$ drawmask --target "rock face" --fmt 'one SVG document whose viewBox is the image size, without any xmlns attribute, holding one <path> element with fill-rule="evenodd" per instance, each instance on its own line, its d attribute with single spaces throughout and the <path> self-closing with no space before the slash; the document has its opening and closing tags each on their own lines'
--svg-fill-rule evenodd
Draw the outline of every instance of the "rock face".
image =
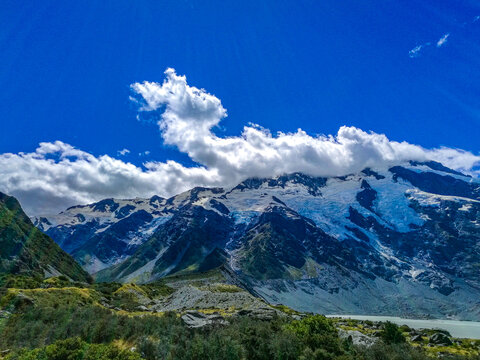
<svg viewBox="0 0 480 360">
<path fill-rule="evenodd" d="M 36 217 L 32 219 L 37 227 L 55 240 L 64 250 L 68 252 L 91 274 L 124 260 L 135 252 L 139 245 L 148 239 L 159 225 L 171 216 L 168 210 L 161 206 L 167 200 L 155 196 L 149 199 L 120 200 L 106 199 L 94 204 L 71 207 L 57 215 Z"/>
<path fill-rule="evenodd" d="M 13 197 L 0 193 L 0 274 L 22 274 L 39 277 L 45 277 L 61 275 L 65 275 L 76 281 L 88 281 L 90 277 L 74 260 L 71 256 L 66 253 L 51 239 L 33 226 L 31 221 L 23 211 L 17 200 Z"/>
<path fill-rule="evenodd" d="M 253 293 L 272 303 L 282 303 L 299 310 L 325 313 L 374 314 L 413 316 L 452 316 L 461 319 L 480 320 L 480 291 L 480 182 L 435 162 L 407 162 L 383 169 L 366 169 L 359 173 L 341 177 L 319 178 L 297 173 L 266 179 L 249 179 L 232 188 L 196 188 L 168 199 L 107 200 L 91 205 L 71 208 L 56 216 L 38 218 L 36 224 L 76 257 L 92 272 L 103 269 L 95 275 L 100 281 L 147 282 L 169 275 L 202 272 L 227 263 L 232 270 L 232 276 Z"/>
</svg>

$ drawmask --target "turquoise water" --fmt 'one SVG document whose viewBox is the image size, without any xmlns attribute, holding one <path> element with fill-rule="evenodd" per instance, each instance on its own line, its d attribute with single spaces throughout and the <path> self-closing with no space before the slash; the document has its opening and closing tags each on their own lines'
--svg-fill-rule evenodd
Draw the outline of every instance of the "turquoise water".
<svg viewBox="0 0 480 360">
<path fill-rule="evenodd" d="M 434 320 L 412 319 L 406 319 L 398 317 L 382 316 L 352 315 L 325 315 L 328 317 L 334 317 L 349 318 L 357 320 L 385 321 L 389 321 L 399 325 L 406 325 L 415 329 L 425 328 L 432 329 L 440 329 L 447 330 L 453 337 L 462 338 L 480 339 L 480 322 L 468 321 L 446 320 Z"/>
</svg>

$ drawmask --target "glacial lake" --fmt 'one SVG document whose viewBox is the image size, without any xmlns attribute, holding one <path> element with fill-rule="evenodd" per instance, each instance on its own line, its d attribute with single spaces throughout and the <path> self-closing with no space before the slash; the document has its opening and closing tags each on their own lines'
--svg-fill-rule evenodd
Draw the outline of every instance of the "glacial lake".
<svg viewBox="0 0 480 360">
<path fill-rule="evenodd" d="M 360 320 L 383 321 L 381 322 L 389 321 L 398 325 L 406 325 L 415 329 L 425 328 L 430 329 L 441 329 L 446 330 L 454 337 L 461 338 L 480 339 L 480 322 L 470 321 L 444 320 L 407 319 L 398 317 L 380 316 L 354 315 L 326 315 L 326 317 L 348 318 L 356 320 Z"/>
</svg>

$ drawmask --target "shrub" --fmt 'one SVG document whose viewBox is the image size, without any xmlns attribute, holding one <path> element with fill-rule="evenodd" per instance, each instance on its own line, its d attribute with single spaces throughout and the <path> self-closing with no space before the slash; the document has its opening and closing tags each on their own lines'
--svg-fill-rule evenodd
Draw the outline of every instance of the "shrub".
<svg viewBox="0 0 480 360">
<path fill-rule="evenodd" d="M 137 360 L 141 359 L 140 354 L 126 350 L 122 350 L 111 344 L 89 344 L 81 340 L 77 337 L 59 341 L 42 348 L 29 351 L 25 350 L 8 355 L 5 360 Z"/>
<path fill-rule="evenodd" d="M 399 327 L 395 324 L 391 322 L 388 321 L 384 323 L 384 327 L 382 332 L 381 335 L 383 341 L 388 344 L 393 344 L 404 343 L 406 340 L 401 331 Z"/>
<path fill-rule="evenodd" d="M 312 315 L 314 316 L 309 316 L 301 320 L 294 321 L 286 327 L 288 329 L 297 335 L 297 336 L 304 344 L 315 352 L 316 349 L 321 349 L 330 354 L 339 355 L 343 353 L 337 331 L 331 320 L 321 315 Z"/>
<path fill-rule="evenodd" d="M 404 343 L 402 344 L 396 344 L 388 345 L 383 342 L 379 342 L 368 348 L 359 348 L 356 359 L 369 360 L 424 360 L 431 359 L 431 357 L 427 356 L 421 349 L 415 348 Z"/>
</svg>

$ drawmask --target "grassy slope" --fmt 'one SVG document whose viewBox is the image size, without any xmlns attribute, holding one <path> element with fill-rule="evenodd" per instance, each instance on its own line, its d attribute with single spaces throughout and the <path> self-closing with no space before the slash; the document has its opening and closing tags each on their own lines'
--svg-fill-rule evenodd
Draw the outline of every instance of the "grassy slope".
<svg viewBox="0 0 480 360">
<path fill-rule="evenodd" d="M 20 205 L 16 199 L 7 195 L 0 193 L 0 273 L 21 273 L 41 277 L 45 277 L 45 271 L 50 272 L 52 268 L 76 281 L 89 281 L 90 277 L 71 256 L 66 253 L 51 239 L 35 227 L 33 225 L 27 215 L 23 211 Z"/>
</svg>

